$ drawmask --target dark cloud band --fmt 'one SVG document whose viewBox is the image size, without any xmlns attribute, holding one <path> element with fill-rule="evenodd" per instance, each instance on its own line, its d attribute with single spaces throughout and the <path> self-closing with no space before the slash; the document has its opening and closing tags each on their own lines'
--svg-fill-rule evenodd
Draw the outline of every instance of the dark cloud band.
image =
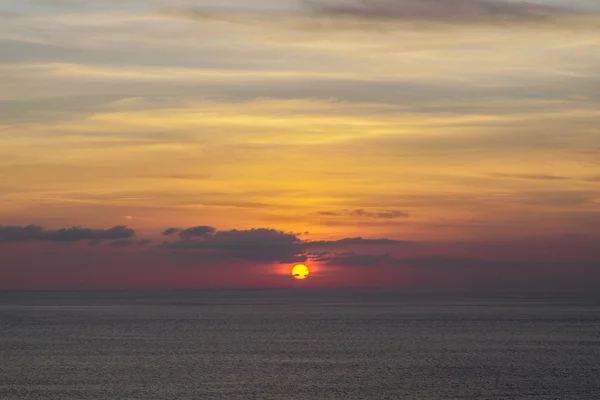
<svg viewBox="0 0 600 400">
<path fill-rule="evenodd" d="M 167 237 L 178 233 L 176 240 L 164 242 L 163 247 L 182 250 L 199 250 L 198 259 L 209 258 L 213 260 L 217 258 L 226 259 L 230 258 L 254 262 L 278 262 L 282 263 L 301 262 L 309 258 L 308 252 L 311 248 L 328 247 L 359 246 L 373 246 L 382 245 L 391 246 L 408 243 L 401 241 L 383 238 L 375 239 L 369 239 L 358 237 L 327 241 L 304 241 L 297 234 L 271 229 L 261 228 L 245 230 L 229 230 L 219 231 L 212 227 L 206 226 L 199 226 L 186 229 L 169 228 L 162 233 Z"/>
<path fill-rule="evenodd" d="M 308 0 L 303 3 L 308 11 L 316 16 L 334 18 L 348 18 L 364 20 L 433 21 L 454 23 L 477 22 L 530 22 L 554 20 L 560 18 L 581 15 L 579 11 L 563 7 L 529 2 L 515 2 L 500 0 L 370 0 L 348 1 L 322 1 Z"/>
<path fill-rule="evenodd" d="M 214 233 L 216 231 L 215 228 L 208 226 L 198 226 L 185 229 L 173 228 L 169 228 L 163 231 L 163 236 L 169 236 L 177 233 L 182 237 L 186 238 L 207 236 L 206 235 Z"/>
<path fill-rule="evenodd" d="M 305 244 L 309 247 L 319 247 L 342 246 L 359 246 L 396 245 L 409 244 L 410 242 L 406 241 L 402 241 L 384 238 L 369 239 L 369 238 L 356 237 L 354 238 L 345 238 L 337 240 L 329 241 L 320 241 L 306 242 Z"/>
<path fill-rule="evenodd" d="M 410 215 L 404 212 L 396 210 L 391 210 L 369 211 L 362 209 L 356 209 L 352 210 L 330 211 L 324 211 L 317 213 L 322 216 L 335 217 L 340 217 L 345 216 L 361 218 L 362 217 L 366 218 L 381 219 L 389 219 L 408 218 Z"/>
<path fill-rule="evenodd" d="M 72 242 L 84 240 L 111 240 L 132 238 L 135 234 L 135 231 L 125 226 L 117 226 L 107 229 L 95 229 L 80 227 L 63 228 L 56 230 L 48 230 L 36 225 L 30 225 L 28 226 L 0 226 L 0 241 L 9 242 L 46 241 L 61 242 Z"/>
</svg>

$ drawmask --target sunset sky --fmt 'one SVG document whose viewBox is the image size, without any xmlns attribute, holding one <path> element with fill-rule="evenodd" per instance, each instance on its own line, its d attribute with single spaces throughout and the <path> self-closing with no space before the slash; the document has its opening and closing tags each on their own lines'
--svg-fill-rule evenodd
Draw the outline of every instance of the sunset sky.
<svg viewBox="0 0 600 400">
<path fill-rule="evenodd" d="M 218 0 L 22 0 L 0 0 L 0 288 L 342 287 L 349 286 L 390 286 L 408 288 L 447 288 L 588 289 L 600 286 L 600 4 L 594 0 Z M 312 274 L 304 281 L 293 281 L 290 268 L 299 261 L 309 265 Z"/>
</svg>

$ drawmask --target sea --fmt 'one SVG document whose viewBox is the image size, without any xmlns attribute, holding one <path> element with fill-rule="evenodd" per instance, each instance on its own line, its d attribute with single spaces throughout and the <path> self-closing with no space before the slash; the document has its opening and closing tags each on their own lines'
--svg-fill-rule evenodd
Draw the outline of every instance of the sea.
<svg viewBox="0 0 600 400">
<path fill-rule="evenodd" d="M 286 399 L 309 400 L 332 399 L 553 399 L 562 400 L 600 399 L 600 295 L 422 293 L 409 293 L 403 290 L 274 289 L 262 290 L 118 291 L 0 291 L 0 400 L 45 399 L 227 399 Z"/>
</svg>

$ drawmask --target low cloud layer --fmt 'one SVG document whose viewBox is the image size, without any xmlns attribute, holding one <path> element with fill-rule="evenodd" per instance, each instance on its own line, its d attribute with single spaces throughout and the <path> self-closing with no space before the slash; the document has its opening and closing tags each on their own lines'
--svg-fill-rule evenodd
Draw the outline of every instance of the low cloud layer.
<svg viewBox="0 0 600 400">
<path fill-rule="evenodd" d="M 511 179 L 537 180 L 546 181 L 551 181 L 568 180 L 571 178 L 563 176 L 544 174 L 518 174 L 498 173 L 489 174 L 493 177 Z"/>
<path fill-rule="evenodd" d="M 530 1 L 490 0 L 301 0 L 300 12 L 283 12 L 279 9 L 275 14 L 247 11 L 234 11 L 230 8 L 211 8 L 185 7 L 164 9 L 160 12 L 165 15 L 199 21 L 211 21 L 239 25 L 267 26 L 288 29 L 301 29 L 309 27 L 318 32 L 340 29 L 345 30 L 354 28 L 365 29 L 377 29 L 375 25 L 401 23 L 422 27 L 428 24 L 461 26 L 478 25 L 551 25 L 579 28 L 599 27 L 600 9 L 594 3 L 565 4 L 546 4 Z"/>
<path fill-rule="evenodd" d="M 296 234 L 273 229 L 257 228 L 246 230 L 225 230 L 221 231 L 209 226 L 198 226 L 184 229 L 169 228 L 162 233 L 166 236 L 177 235 L 175 240 L 167 241 L 163 243 L 162 247 L 181 250 L 199 251 L 197 259 L 215 260 L 222 259 L 235 259 L 252 262 L 270 262 L 289 263 L 306 261 L 309 257 L 308 253 L 310 249 L 315 248 L 341 247 L 348 246 L 356 247 L 371 246 L 393 246 L 407 243 L 400 241 L 384 238 L 371 239 L 359 237 L 334 240 L 314 241 L 304 241 Z"/>
<path fill-rule="evenodd" d="M 167 248 L 183 250 L 198 250 L 203 252 L 198 255 L 199 260 L 204 257 L 208 259 L 235 259 L 253 262 L 287 262 L 304 261 L 305 257 L 303 254 L 305 247 L 303 243 L 295 234 L 271 229 L 228 230 L 224 231 L 218 231 L 211 227 L 200 226 L 179 230 L 170 229 L 164 232 L 170 234 L 179 233 L 178 240 L 166 242 L 162 245 Z"/>
<path fill-rule="evenodd" d="M 499 0 L 367 0 L 345 1 L 322 1 L 308 0 L 303 2 L 304 6 L 315 16 L 332 18 L 350 18 L 364 20 L 430 21 L 451 23 L 492 22 L 504 23 L 511 22 L 542 22 L 556 20 L 560 18 L 582 15 L 581 11 L 559 6 L 522 1 L 518 2 Z"/>
<path fill-rule="evenodd" d="M 369 211 L 362 209 L 356 209 L 352 210 L 330 211 L 323 211 L 318 213 L 319 215 L 329 217 L 352 217 L 361 218 L 386 219 L 394 219 L 405 218 L 409 217 L 409 214 L 401 211 L 395 210 L 391 210 Z"/>
<path fill-rule="evenodd" d="M 64 228 L 55 230 L 46 229 L 40 226 L 33 225 L 27 226 L 0 226 L 0 242 L 24 242 L 39 241 L 62 242 L 73 242 L 87 240 L 96 241 L 107 240 L 124 239 L 131 238 L 135 235 L 135 231 L 125 226 L 117 226 L 107 229 L 95 229 L 79 227 Z"/>
<path fill-rule="evenodd" d="M 513 259 L 505 260 L 461 257 L 442 255 L 427 255 L 415 257 L 393 257 L 388 254 L 361 254 L 350 252 L 341 253 L 323 253 L 314 255 L 312 259 L 327 266 L 353 268 L 365 268 L 375 274 L 382 270 L 396 271 L 407 279 L 411 279 L 413 284 L 435 285 L 476 289 L 527 288 L 531 289 L 540 288 L 569 289 L 594 287 L 599 282 L 600 276 L 597 262 L 588 260 L 541 260 Z"/>
<path fill-rule="evenodd" d="M 170 236 L 174 234 L 179 234 L 180 237 L 185 238 L 202 237 L 215 232 L 215 228 L 208 226 L 196 226 L 198 227 L 186 228 L 188 229 L 169 228 L 162 232 L 164 236 Z"/>
<path fill-rule="evenodd" d="M 354 238 L 345 238 L 336 240 L 328 241 L 319 241 L 305 242 L 308 247 L 352 246 L 371 246 L 392 245 L 396 245 L 411 244 L 407 241 L 402 241 L 384 238 L 377 238 L 373 239 L 369 238 L 356 237 Z"/>
<path fill-rule="evenodd" d="M 69 282 L 73 265 L 81 266 L 79 281 L 73 283 L 74 287 L 81 282 L 94 283 L 98 273 L 105 274 L 107 286 L 121 284 L 113 276 L 116 270 L 122 271 L 122 277 L 135 286 L 154 281 L 157 285 L 218 285 L 247 285 L 259 287 L 265 282 L 286 285 L 285 275 L 289 275 L 288 267 L 272 265 L 305 262 L 315 269 L 309 284 L 321 285 L 359 285 L 363 284 L 476 288 L 482 287 L 525 288 L 588 288 L 599 282 L 597 238 L 585 236 L 566 236 L 550 242 L 543 240 L 516 240 L 510 243 L 488 241 L 448 244 L 431 242 L 405 241 L 382 237 L 376 238 L 351 237 L 332 240 L 306 240 L 304 235 L 268 228 L 219 230 L 207 225 L 163 230 L 163 242 L 154 246 L 149 238 L 134 238 L 134 230 L 120 225 L 106 230 L 77 227 L 53 230 L 32 226 L 0 226 L 0 271 L 12 279 L 6 287 L 26 287 L 37 268 L 57 277 L 55 283 Z M 76 247 L 66 246 L 35 246 L 37 242 L 54 243 L 84 241 L 97 246 Z M 210 273 L 199 273 L 197 267 L 204 269 Z M 187 280 L 179 280 L 184 272 Z M 93 264 L 95 269 L 85 270 Z M 346 273 L 339 274 L 345 267 Z"/>
</svg>

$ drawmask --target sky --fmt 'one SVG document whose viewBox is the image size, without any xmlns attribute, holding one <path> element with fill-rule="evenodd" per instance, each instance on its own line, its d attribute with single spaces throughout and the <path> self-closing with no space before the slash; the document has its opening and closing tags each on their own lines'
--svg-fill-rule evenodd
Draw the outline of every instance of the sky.
<svg viewBox="0 0 600 400">
<path fill-rule="evenodd" d="M 236 287 L 378 287 L 458 289 L 587 290 L 600 287 L 600 6 L 596 0 L 254 0 L 95 0 L 0 0 L 0 289 L 70 289 Z M 312 275 L 302 282 L 291 278 L 291 267 L 301 261 L 309 266 Z"/>
</svg>

